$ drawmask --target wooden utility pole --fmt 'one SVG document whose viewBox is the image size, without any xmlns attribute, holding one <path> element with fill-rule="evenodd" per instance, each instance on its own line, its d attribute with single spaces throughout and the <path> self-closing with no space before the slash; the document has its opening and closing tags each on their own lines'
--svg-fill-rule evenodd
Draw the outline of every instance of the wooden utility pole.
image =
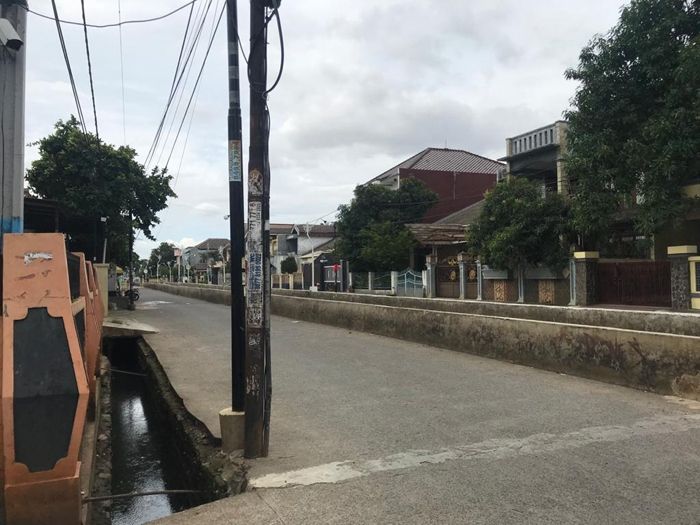
<svg viewBox="0 0 700 525">
<path fill-rule="evenodd" d="M 231 335 L 232 371 L 232 411 L 243 412 L 245 405 L 245 349 L 246 343 L 245 300 L 242 281 L 242 262 L 245 246 L 243 185 L 242 136 L 242 125 L 240 91 L 240 74 L 238 44 L 237 0 L 227 0 L 228 75 L 229 89 L 228 134 L 230 240 L 231 298 Z"/>
<path fill-rule="evenodd" d="M 269 127 L 266 99 L 266 4 L 271 0 L 251 0 L 250 25 L 250 46 L 248 70 L 250 85 L 250 137 L 248 179 L 247 298 L 247 333 L 245 419 L 245 457 L 250 458 L 266 456 L 269 432 L 269 398 L 270 392 L 269 375 L 269 314 L 270 292 L 269 237 L 269 189 L 270 177 L 267 153 L 268 149 Z"/>
<path fill-rule="evenodd" d="M 24 216 L 23 205 L 24 174 L 25 74 L 25 59 L 26 55 L 24 43 L 26 32 L 27 4 L 25 0 L 0 0 L 0 23 L 4 38 L 0 45 L 0 81 L 3 85 L 0 112 L 0 119 L 3 124 L 3 132 L 0 138 L 0 173 L 2 180 L 0 200 L 1 211 L 0 218 L 0 234 L 9 233 L 22 233 Z"/>
</svg>

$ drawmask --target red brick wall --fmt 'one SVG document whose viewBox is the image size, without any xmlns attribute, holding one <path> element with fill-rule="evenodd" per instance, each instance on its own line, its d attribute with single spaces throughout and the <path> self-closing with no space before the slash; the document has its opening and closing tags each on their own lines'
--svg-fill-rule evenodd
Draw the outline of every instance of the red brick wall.
<svg viewBox="0 0 700 525">
<path fill-rule="evenodd" d="M 481 200 L 485 192 L 496 185 L 496 175 L 458 172 L 433 171 L 401 169 L 399 173 L 401 178 L 415 178 L 425 183 L 427 187 L 438 194 L 439 201 L 429 210 L 423 218 L 423 222 L 430 223 L 434 222 Z"/>
</svg>

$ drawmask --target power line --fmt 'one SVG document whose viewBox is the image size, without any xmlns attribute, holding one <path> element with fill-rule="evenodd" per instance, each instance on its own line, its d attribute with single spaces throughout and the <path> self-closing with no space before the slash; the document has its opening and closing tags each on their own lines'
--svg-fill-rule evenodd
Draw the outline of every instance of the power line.
<svg viewBox="0 0 700 525">
<path fill-rule="evenodd" d="M 85 126 L 85 121 L 76 86 L 64 38 L 57 10 L 56 1 L 52 0 L 52 7 L 54 12 L 56 25 L 59 38 L 71 85 L 81 126 L 84 133 L 88 133 Z"/>
<path fill-rule="evenodd" d="M 99 133 L 94 87 L 92 69 L 88 36 L 85 9 L 84 0 L 81 0 L 81 6 L 85 43 L 87 60 L 90 84 L 92 103 L 95 125 L 96 136 L 99 141 Z"/>
<path fill-rule="evenodd" d="M 105 28 L 120 27 L 129 24 L 133 24 L 146 23 L 161 20 L 173 15 L 198 1 L 199 0 L 191 0 L 191 1 L 165 14 L 153 18 L 133 20 L 121 21 L 121 17 L 118 23 L 104 24 L 87 24 L 88 27 L 101 29 Z M 74 21 L 60 20 L 57 14 L 54 13 L 54 17 L 53 17 L 37 12 L 25 7 L 28 12 L 45 19 L 52 20 L 71 25 L 78 25 L 82 27 L 83 23 Z"/>
<path fill-rule="evenodd" d="M 171 105 L 176 93 L 179 88 L 184 75 L 196 48 L 207 16 L 213 0 L 209 0 L 200 23 L 183 64 L 179 76 L 177 69 L 175 74 L 178 78 L 173 89 L 171 91 L 154 139 L 147 155 L 145 164 L 149 164 L 156 152 L 163 128 L 169 112 Z"/>
<path fill-rule="evenodd" d="M 177 97 L 177 102 L 175 106 L 165 139 L 162 142 L 162 147 L 155 165 L 159 165 L 162 157 L 165 153 L 168 147 L 168 143 L 180 109 L 185 93 L 185 88 L 188 84 L 189 80 L 194 64 L 194 60 L 189 60 L 183 67 L 184 81 Z M 192 41 L 192 49 L 191 56 L 195 57 L 201 41 L 201 32 L 207 19 L 203 17 L 200 22 L 200 29 L 195 40 Z M 216 21 L 215 16 L 212 22 L 212 31 Z M 175 97 L 176 93 L 171 90 L 171 96 Z M 208 9 L 204 15 L 208 14 Z M 155 156 L 155 149 L 153 153 Z"/>
<path fill-rule="evenodd" d="M 205 66 L 209 55 L 222 18 L 226 8 L 226 3 L 224 3 L 212 35 L 196 80 L 195 85 L 191 94 L 176 136 L 173 143 L 173 146 L 166 162 L 166 168 L 168 166 L 172 156 L 187 115 L 200 81 Z"/>
</svg>

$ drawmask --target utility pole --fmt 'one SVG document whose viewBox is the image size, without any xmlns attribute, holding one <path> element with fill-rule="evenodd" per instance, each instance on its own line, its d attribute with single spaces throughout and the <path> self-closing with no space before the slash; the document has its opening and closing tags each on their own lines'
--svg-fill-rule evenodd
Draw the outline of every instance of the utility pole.
<svg viewBox="0 0 700 525">
<path fill-rule="evenodd" d="M 129 219 L 129 257 L 128 259 L 129 263 L 128 280 L 129 298 L 128 309 L 133 311 L 135 309 L 133 289 L 133 259 L 134 237 L 133 218 L 133 214 L 130 210 Z"/>
<path fill-rule="evenodd" d="M 25 0 L 1 0 L 0 5 L 0 29 L 4 36 L 0 46 L 0 81 L 2 85 L 2 96 L 0 112 L 0 120 L 3 124 L 3 132 L 0 138 L 0 174 L 2 182 L 2 194 L 0 198 L 1 213 L 0 218 L 0 233 L 21 233 L 23 229 L 24 211 L 23 211 L 25 127 L 25 65 L 26 53 L 25 48 L 26 32 L 27 4 Z"/>
<path fill-rule="evenodd" d="M 245 301 L 242 279 L 243 275 L 242 263 L 245 247 L 243 168 L 242 149 L 242 123 L 240 93 L 240 75 L 238 41 L 237 0 L 227 0 L 228 75 L 229 89 L 228 129 L 229 197 L 230 255 L 231 287 L 231 338 L 232 378 L 232 411 L 243 412 L 245 407 L 245 348 L 246 344 Z"/>
<path fill-rule="evenodd" d="M 248 179 L 247 300 L 247 347 L 245 367 L 246 374 L 245 423 L 245 458 L 267 456 L 269 440 L 269 412 L 271 388 L 270 379 L 270 362 L 269 311 L 271 283 L 270 279 L 269 248 L 269 197 L 270 177 L 268 159 L 269 122 L 267 113 L 266 94 L 266 7 L 273 7 L 270 2 L 278 4 L 278 0 L 251 0 L 250 21 L 250 45 L 248 71 L 250 86 L 250 137 Z"/>
</svg>

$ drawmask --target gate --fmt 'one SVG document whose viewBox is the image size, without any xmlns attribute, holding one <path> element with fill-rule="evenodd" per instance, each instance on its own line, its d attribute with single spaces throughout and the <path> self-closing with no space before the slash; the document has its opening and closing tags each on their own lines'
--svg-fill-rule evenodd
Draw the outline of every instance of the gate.
<svg viewBox="0 0 700 525">
<path fill-rule="evenodd" d="M 598 302 L 605 304 L 666 307 L 671 307 L 671 277 L 670 262 L 664 261 L 605 262 L 601 260 L 598 265 Z"/>
<path fill-rule="evenodd" d="M 447 298 L 459 298 L 460 294 L 459 267 L 456 263 L 453 265 L 438 265 L 437 268 L 436 280 L 437 284 L 437 296 Z"/>
<path fill-rule="evenodd" d="M 424 295 L 422 274 L 407 269 L 406 271 L 398 275 L 398 278 L 396 294 L 399 296 L 415 297 L 422 298 Z"/>
</svg>

